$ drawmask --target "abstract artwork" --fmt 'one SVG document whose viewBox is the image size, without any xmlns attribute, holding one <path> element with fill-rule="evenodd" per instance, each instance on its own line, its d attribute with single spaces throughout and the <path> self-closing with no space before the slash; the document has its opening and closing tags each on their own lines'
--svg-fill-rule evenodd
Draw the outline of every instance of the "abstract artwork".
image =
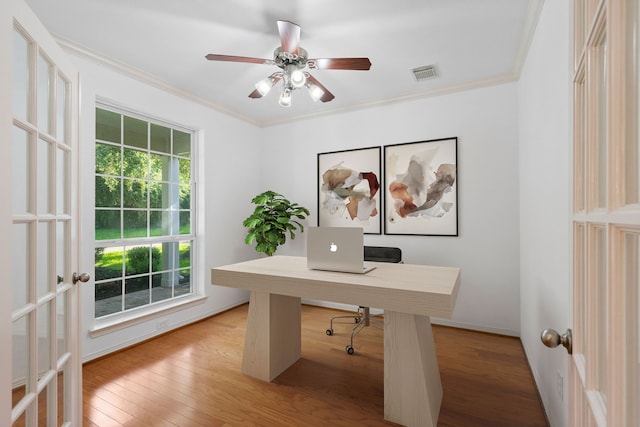
<svg viewBox="0 0 640 427">
<path fill-rule="evenodd" d="M 367 234 L 381 234 L 381 211 L 380 192 L 381 166 L 381 147 L 371 147 L 366 148 L 331 152 L 319 153 L 317 158 L 318 170 L 318 226 L 349 227 L 363 227 L 363 232 Z"/>
<path fill-rule="evenodd" d="M 458 206 L 457 197 L 458 193 L 457 174 L 457 137 L 452 138 L 388 145 L 384 147 L 385 173 L 384 179 L 385 199 L 385 220 L 384 231 L 387 234 L 458 236 Z"/>
</svg>

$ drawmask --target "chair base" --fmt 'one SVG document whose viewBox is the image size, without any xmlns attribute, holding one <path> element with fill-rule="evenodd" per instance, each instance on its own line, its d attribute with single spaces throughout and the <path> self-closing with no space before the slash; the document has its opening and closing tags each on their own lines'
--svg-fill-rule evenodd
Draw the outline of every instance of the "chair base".
<svg viewBox="0 0 640 427">
<path fill-rule="evenodd" d="M 370 307 L 359 306 L 356 314 L 352 315 L 333 316 L 330 321 L 330 327 L 326 331 L 326 335 L 333 336 L 333 323 L 338 319 L 353 319 L 356 324 L 351 331 L 350 344 L 346 346 L 345 351 L 351 355 L 355 353 L 354 344 L 354 337 L 366 327 L 373 326 L 372 323 L 379 323 L 383 322 L 377 316 L 370 316 Z M 346 323 L 348 322 L 337 322 L 335 323 Z"/>
</svg>

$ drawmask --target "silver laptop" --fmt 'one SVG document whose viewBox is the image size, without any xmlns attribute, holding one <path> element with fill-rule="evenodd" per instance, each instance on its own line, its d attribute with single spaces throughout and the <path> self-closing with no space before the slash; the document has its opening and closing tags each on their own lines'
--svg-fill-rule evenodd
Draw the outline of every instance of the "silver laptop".
<svg viewBox="0 0 640 427">
<path fill-rule="evenodd" d="M 307 266 L 309 269 L 356 273 L 366 273 L 375 267 L 364 262 L 364 252 L 363 229 L 359 227 L 308 227 L 306 231 L 307 253 Z"/>
</svg>

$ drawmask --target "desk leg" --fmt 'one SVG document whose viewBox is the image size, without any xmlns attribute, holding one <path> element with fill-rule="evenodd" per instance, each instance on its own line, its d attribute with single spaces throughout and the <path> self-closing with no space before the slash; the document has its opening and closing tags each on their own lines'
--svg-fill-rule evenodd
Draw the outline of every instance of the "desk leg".
<svg viewBox="0 0 640 427">
<path fill-rule="evenodd" d="M 270 382 L 300 358 L 301 352 L 301 298 L 285 296 L 258 291 L 251 291 L 242 364 L 242 372 L 247 375 Z"/>
<path fill-rule="evenodd" d="M 436 427 L 443 393 L 430 320 L 429 316 L 414 315 L 391 311 L 384 311 L 384 412 L 386 420 L 409 426 Z"/>
</svg>

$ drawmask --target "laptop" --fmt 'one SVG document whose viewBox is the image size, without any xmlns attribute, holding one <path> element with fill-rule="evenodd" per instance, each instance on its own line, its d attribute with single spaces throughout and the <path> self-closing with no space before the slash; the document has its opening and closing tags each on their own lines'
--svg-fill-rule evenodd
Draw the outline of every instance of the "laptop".
<svg viewBox="0 0 640 427">
<path fill-rule="evenodd" d="M 309 269 L 363 274 L 373 270 L 375 267 L 364 262 L 364 252 L 363 229 L 359 227 L 308 227 L 306 231 L 307 255 L 307 266 Z"/>
</svg>

